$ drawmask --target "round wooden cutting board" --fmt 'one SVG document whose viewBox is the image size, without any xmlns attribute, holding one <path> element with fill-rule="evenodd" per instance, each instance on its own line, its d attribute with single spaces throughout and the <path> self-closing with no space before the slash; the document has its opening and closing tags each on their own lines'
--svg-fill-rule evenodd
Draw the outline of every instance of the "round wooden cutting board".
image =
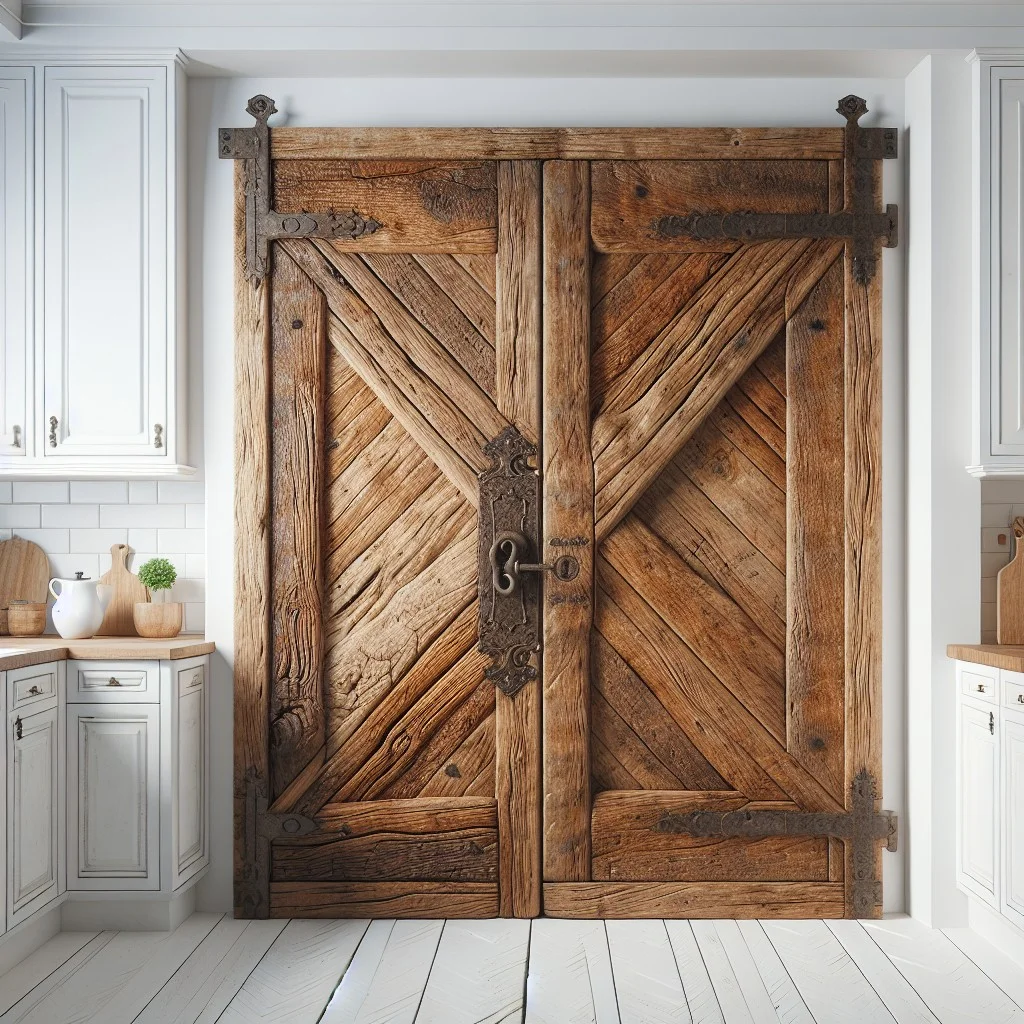
<svg viewBox="0 0 1024 1024">
<path fill-rule="evenodd" d="M 0 543 L 0 634 L 8 635 L 7 609 L 12 601 L 21 600 L 40 603 L 46 602 L 50 572 L 49 559 L 41 547 L 18 536 Z"/>
</svg>

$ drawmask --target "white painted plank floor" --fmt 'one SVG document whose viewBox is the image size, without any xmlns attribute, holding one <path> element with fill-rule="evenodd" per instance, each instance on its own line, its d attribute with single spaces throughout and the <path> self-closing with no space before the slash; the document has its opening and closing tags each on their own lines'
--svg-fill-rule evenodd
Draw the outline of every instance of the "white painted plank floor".
<svg viewBox="0 0 1024 1024">
<path fill-rule="evenodd" d="M 932 931 L 905 917 L 875 922 L 640 921 L 236 921 L 227 916 L 196 914 L 172 933 L 61 933 L 0 979 L 0 1024 L 394 1024 L 805 1024 L 1024 1024 L 1024 967 L 967 930 Z"/>
</svg>

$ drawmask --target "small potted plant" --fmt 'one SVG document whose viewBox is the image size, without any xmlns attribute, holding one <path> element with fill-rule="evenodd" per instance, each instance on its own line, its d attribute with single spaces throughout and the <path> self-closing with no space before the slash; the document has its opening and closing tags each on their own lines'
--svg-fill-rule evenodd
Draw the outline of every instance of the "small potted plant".
<svg viewBox="0 0 1024 1024">
<path fill-rule="evenodd" d="M 150 638 L 173 638 L 180 632 L 182 624 L 182 603 L 165 600 L 176 579 L 176 570 L 168 560 L 163 558 L 153 558 L 141 565 L 137 573 L 140 580 L 149 590 L 151 601 L 134 603 L 133 612 L 134 625 L 140 636 Z"/>
</svg>

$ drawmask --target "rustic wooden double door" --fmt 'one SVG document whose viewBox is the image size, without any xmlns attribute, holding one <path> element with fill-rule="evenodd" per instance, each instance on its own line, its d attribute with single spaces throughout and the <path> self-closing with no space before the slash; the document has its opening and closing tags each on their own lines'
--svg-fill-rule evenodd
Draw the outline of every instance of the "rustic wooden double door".
<svg viewBox="0 0 1024 1024">
<path fill-rule="evenodd" d="M 445 131 L 266 129 L 266 109 L 254 100 L 257 128 L 221 132 L 223 155 L 237 157 L 238 362 L 236 720 L 236 913 L 245 916 L 522 916 L 837 917 L 879 912 L 881 846 L 894 843 L 894 821 L 880 811 L 880 246 L 895 239 L 881 234 L 880 162 L 893 141 L 882 129 L 838 128 L 781 130 Z"/>
</svg>

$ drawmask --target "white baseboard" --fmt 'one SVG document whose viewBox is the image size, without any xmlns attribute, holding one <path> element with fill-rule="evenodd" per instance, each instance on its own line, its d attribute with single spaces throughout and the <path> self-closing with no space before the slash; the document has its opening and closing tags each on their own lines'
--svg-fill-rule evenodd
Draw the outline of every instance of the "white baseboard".
<svg viewBox="0 0 1024 1024">
<path fill-rule="evenodd" d="M 0 940 L 0 976 L 6 973 L 49 940 L 61 930 L 61 902 L 58 898 L 51 907 L 35 914 L 29 919 L 7 932 Z"/>
<path fill-rule="evenodd" d="M 195 887 L 190 886 L 168 898 L 161 899 L 145 898 L 125 898 L 125 894 L 119 893 L 117 899 L 103 898 L 111 895 L 92 891 L 87 900 L 78 899 L 82 894 L 78 893 L 61 907 L 61 929 L 65 931 L 86 930 L 169 931 L 178 927 L 195 910 Z"/>
<path fill-rule="evenodd" d="M 1020 963 L 1024 963 L 1024 933 L 991 908 L 975 899 L 968 899 L 968 926 L 1000 951 Z"/>
</svg>

